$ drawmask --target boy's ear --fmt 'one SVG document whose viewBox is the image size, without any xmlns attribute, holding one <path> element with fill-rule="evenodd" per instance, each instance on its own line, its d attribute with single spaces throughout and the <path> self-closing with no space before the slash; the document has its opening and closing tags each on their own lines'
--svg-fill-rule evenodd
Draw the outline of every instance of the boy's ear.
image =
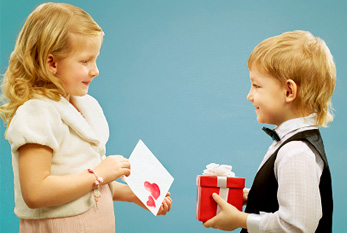
<svg viewBox="0 0 347 233">
<path fill-rule="evenodd" d="M 57 73 L 56 72 L 57 66 L 55 57 L 51 54 L 49 54 L 47 60 L 47 67 L 49 71 L 53 74 Z"/>
<path fill-rule="evenodd" d="M 291 79 L 288 79 L 285 84 L 286 86 L 286 101 L 288 102 L 292 102 L 296 99 L 297 95 L 298 87 L 296 83 Z"/>
</svg>

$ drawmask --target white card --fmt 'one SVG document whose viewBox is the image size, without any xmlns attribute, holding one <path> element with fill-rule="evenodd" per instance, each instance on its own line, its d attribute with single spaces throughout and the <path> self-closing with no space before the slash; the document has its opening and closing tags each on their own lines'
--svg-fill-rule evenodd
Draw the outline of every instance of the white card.
<svg viewBox="0 0 347 233">
<path fill-rule="evenodd" d="M 174 179 L 170 174 L 165 168 L 141 140 L 140 139 L 129 158 L 131 166 L 131 172 L 130 176 L 124 178 L 124 179 L 134 193 L 151 212 L 156 216 L 163 201 Z"/>
</svg>

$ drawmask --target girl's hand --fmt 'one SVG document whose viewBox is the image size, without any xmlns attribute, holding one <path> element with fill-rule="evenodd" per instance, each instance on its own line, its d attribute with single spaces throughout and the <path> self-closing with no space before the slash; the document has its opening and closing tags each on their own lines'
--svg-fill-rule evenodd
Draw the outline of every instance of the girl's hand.
<svg viewBox="0 0 347 233">
<path fill-rule="evenodd" d="M 94 170 L 98 176 L 102 177 L 103 179 L 103 184 L 107 184 L 117 179 L 123 175 L 128 176 L 130 175 L 130 163 L 127 159 L 120 155 L 112 155 L 107 157 L 94 169 Z"/>
<path fill-rule="evenodd" d="M 150 211 L 142 202 L 133 192 L 128 185 L 115 181 L 113 187 L 114 185 L 114 195 L 113 200 L 116 201 L 121 201 L 130 202 L 134 203 L 143 208 L 149 211 Z M 164 215 L 171 210 L 172 200 L 170 197 L 170 194 L 169 191 L 166 195 L 158 212 L 157 215 Z"/>
<path fill-rule="evenodd" d="M 245 213 L 240 211 L 235 207 L 224 200 L 218 195 L 215 192 L 212 196 L 213 198 L 221 208 L 221 212 L 211 219 L 203 223 L 204 227 L 218 229 L 226 231 L 231 231 L 241 227 L 243 228 L 247 228 L 247 226 L 246 222 L 248 214 Z"/>
<path fill-rule="evenodd" d="M 166 195 L 166 196 L 163 201 L 161 207 L 160 207 L 158 212 L 157 215 L 166 215 L 166 213 L 170 211 L 172 203 L 172 199 L 170 198 L 170 194 L 169 191 Z"/>
</svg>

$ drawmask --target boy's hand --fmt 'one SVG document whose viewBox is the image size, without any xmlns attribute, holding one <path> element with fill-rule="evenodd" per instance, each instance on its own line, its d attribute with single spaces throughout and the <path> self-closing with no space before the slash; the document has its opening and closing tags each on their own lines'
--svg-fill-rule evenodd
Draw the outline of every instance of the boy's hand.
<svg viewBox="0 0 347 233">
<path fill-rule="evenodd" d="M 218 194 L 214 193 L 212 196 L 213 198 L 221 208 L 221 212 L 217 215 L 211 219 L 203 223 L 204 227 L 209 228 L 219 229 L 225 231 L 231 231 L 241 227 L 243 228 L 247 228 L 246 222 L 248 214 L 245 213 L 240 211 L 235 207 L 228 203 L 219 196 Z"/>
<path fill-rule="evenodd" d="M 248 197 L 248 196 L 250 189 L 248 188 L 244 188 L 243 191 L 243 205 L 247 205 Z"/>
</svg>

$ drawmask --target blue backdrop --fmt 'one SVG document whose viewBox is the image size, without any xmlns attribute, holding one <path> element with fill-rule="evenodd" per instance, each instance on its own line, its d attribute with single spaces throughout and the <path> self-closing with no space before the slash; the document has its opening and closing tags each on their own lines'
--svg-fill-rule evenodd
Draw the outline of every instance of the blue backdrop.
<svg viewBox="0 0 347 233">
<path fill-rule="evenodd" d="M 170 191 L 174 202 L 169 215 L 156 217 L 133 204 L 125 203 L 115 203 L 117 232 L 123 233 L 218 232 L 218 230 L 206 229 L 195 218 L 196 190 L 195 180 L 209 162 L 231 164 L 237 176 L 246 177 L 246 186 L 250 186 L 259 165 L 271 141 L 261 130 L 251 103 L 245 99 L 250 87 L 247 59 L 253 48 L 265 38 L 296 29 L 307 30 L 324 39 L 334 56 L 337 67 L 337 84 L 333 99 L 336 117 L 330 128 L 321 129 L 332 173 L 335 206 L 333 232 L 344 232 L 347 204 L 345 197 L 346 187 L 345 183 L 347 159 L 346 140 L 343 135 L 346 129 L 347 110 L 346 106 L 347 40 L 347 2 L 342 0 L 329 1 L 323 0 L 294 0 L 290 1 L 272 0 L 136 0 L 77 0 L 68 2 L 78 6 L 90 13 L 106 33 L 99 61 L 100 76 L 95 79 L 90 88 L 90 94 L 97 98 L 102 106 L 109 123 L 111 133 L 106 154 L 121 154 L 128 158 L 138 140 L 142 139 L 173 176 L 175 180 Z M 0 72 L 4 73 L 18 33 L 29 13 L 43 0 L 0 0 L 1 17 Z M 9 145 L 2 136 L 5 128 L 1 125 L 0 154 L 1 189 L 0 214 L 0 232 L 10 233 L 18 231 L 18 218 L 13 214 L 14 203 L 12 165 Z"/>
</svg>

